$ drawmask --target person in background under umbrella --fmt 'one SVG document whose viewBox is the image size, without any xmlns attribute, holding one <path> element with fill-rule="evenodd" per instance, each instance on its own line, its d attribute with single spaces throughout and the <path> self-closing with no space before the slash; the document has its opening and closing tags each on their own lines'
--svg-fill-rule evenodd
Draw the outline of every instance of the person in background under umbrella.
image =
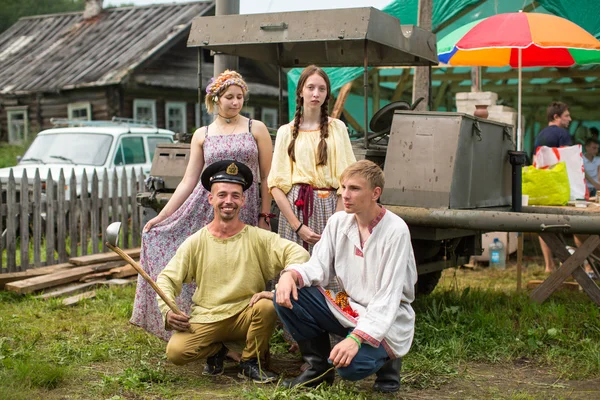
<svg viewBox="0 0 600 400">
<path fill-rule="evenodd" d="M 548 126 L 541 130 L 536 139 L 535 143 L 534 154 L 536 149 L 541 146 L 553 147 L 572 146 L 572 141 L 568 129 L 571 119 L 568 105 L 562 102 L 552 102 L 547 109 Z M 549 246 L 540 238 L 540 244 L 545 262 L 545 272 L 549 273 L 555 270 L 555 265 L 552 252 Z"/>
</svg>

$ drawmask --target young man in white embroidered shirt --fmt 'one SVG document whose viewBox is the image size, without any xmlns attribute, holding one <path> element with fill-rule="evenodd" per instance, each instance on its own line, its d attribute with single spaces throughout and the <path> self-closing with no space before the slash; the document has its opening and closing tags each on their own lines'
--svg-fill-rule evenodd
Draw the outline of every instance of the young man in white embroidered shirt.
<svg viewBox="0 0 600 400">
<path fill-rule="evenodd" d="M 400 217 L 388 211 L 377 203 L 384 186 L 383 171 L 373 162 L 361 160 L 348 167 L 341 176 L 342 198 L 345 210 L 334 214 L 329 220 L 320 240 L 314 248 L 312 256 L 307 263 L 290 265 L 283 271 L 278 284 L 274 301 L 277 314 L 298 343 L 304 359 L 311 366 L 293 380 L 283 382 L 290 387 L 298 385 L 315 386 L 322 382 L 332 383 L 335 376 L 334 367 L 343 379 L 359 380 L 377 373 L 374 390 L 384 392 L 399 391 L 401 359 L 408 351 L 413 340 L 415 315 L 410 303 L 414 300 L 414 288 L 417 278 L 416 266 L 408 227 Z M 342 288 L 340 292 L 333 293 L 322 288 L 334 274 Z M 346 338 L 331 349 L 328 333 L 340 335 Z"/>
</svg>

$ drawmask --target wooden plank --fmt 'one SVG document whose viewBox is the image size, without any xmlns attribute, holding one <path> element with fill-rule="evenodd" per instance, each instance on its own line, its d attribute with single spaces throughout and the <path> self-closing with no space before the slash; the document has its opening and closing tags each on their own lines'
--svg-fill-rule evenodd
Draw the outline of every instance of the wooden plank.
<svg viewBox="0 0 600 400">
<path fill-rule="evenodd" d="M 354 81 L 352 81 L 347 83 L 342 86 L 338 95 L 331 114 L 331 118 L 339 118 L 344 108 L 345 103 L 350 92 Z"/>
<path fill-rule="evenodd" d="M 79 294 L 66 298 L 62 301 L 62 304 L 66 306 L 70 306 L 76 304 L 85 299 L 95 298 L 96 294 L 96 290 L 91 290 L 93 291 L 90 291 Z"/>
<path fill-rule="evenodd" d="M 391 102 L 399 101 L 401 98 L 405 88 L 409 81 L 411 77 L 411 69 L 406 67 L 403 71 L 400 77 L 397 81 L 397 85 L 391 98 L 390 101 Z M 380 78 L 380 82 L 385 81 L 385 77 Z"/>
<path fill-rule="evenodd" d="M 556 234 L 550 233 L 540 233 L 543 239 L 557 257 L 564 260 L 562 266 L 555 271 L 539 286 L 531 293 L 530 297 L 535 301 L 541 304 L 544 301 L 581 265 L 600 243 L 600 237 L 595 235 L 589 236 L 582 245 L 577 249 L 573 255 L 570 254 Z M 565 252 L 569 255 L 565 260 Z"/>
<path fill-rule="evenodd" d="M 73 283 L 60 286 L 52 290 L 33 297 L 39 299 L 45 300 L 62 296 L 69 295 L 83 291 L 92 287 L 96 287 L 101 281 L 97 280 L 96 281 L 90 282 L 71 284 Z"/>
<path fill-rule="evenodd" d="M 71 282 L 77 281 L 83 276 L 94 273 L 112 269 L 114 265 L 110 263 L 92 265 L 81 267 L 77 267 L 62 271 L 60 271 L 50 274 L 31 278 L 6 284 L 5 287 L 6 289 L 17 293 L 26 294 L 47 288 L 52 287 Z"/>
<path fill-rule="evenodd" d="M 126 265 L 126 266 L 115 268 L 109 271 L 111 275 L 112 278 L 123 278 L 137 275 L 137 270 L 136 272 L 135 268 L 130 265 Z"/>
<path fill-rule="evenodd" d="M 16 222 L 17 214 L 16 191 L 15 180 L 12 168 L 9 173 L 9 178 L 7 188 L 7 198 L 6 241 L 7 263 L 7 268 L 8 272 L 16 272 Z"/>
<path fill-rule="evenodd" d="M 374 67 L 371 81 L 373 88 L 371 97 L 372 97 L 372 116 L 380 109 L 380 99 L 381 89 L 379 81 L 380 76 L 379 75 L 379 69 Z"/>
<path fill-rule="evenodd" d="M 20 259 L 20 266 L 19 270 L 23 271 L 29 269 L 29 209 L 30 205 L 29 196 L 29 182 L 26 170 L 23 170 L 23 173 L 20 185 Z"/>
<path fill-rule="evenodd" d="M 0 274 L 0 289 L 4 289 L 5 284 L 16 281 L 38 276 L 47 275 L 65 269 L 74 267 L 74 265 L 69 263 L 65 263 L 63 264 L 58 264 L 46 267 L 35 268 L 31 268 L 25 271 L 16 272 L 10 273 Z"/>
<path fill-rule="evenodd" d="M 359 133 L 364 131 L 361 125 L 353 118 L 351 114 L 348 110 L 344 108 L 343 113 L 344 116 L 349 125 L 357 132 Z"/>
<path fill-rule="evenodd" d="M 105 167 L 103 174 L 101 202 L 102 203 L 101 210 L 101 233 L 103 249 L 103 252 L 108 252 L 109 250 L 104 244 L 107 240 L 106 234 L 106 230 L 109 224 L 109 215 L 110 203 L 109 190 L 108 173 Z"/>
<path fill-rule="evenodd" d="M 580 285 L 575 282 L 564 282 L 556 289 L 559 290 L 564 290 L 579 291 Z M 544 281 L 542 280 L 531 280 L 529 281 L 528 281 L 526 286 L 528 290 L 531 290 L 536 288 L 541 285 Z"/>
<path fill-rule="evenodd" d="M 87 256 L 75 257 L 69 259 L 69 262 L 77 266 L 83 266 L 105 262 L 111 261 L 122 260 L 118 254 L 112 252 L 110 253 L 104 253 L 88 255 Z M 139 258 L 141 248 L 137 247 L 138 248 L 123 250 L 126 254 L 133 258 Z"/>
<path fill-rule="evenodd" d="M 46 252 L 46 265 L 51 265 L 55 264 L 54 256 L 55 234 L 54 230 L 55 226 L 54 209 L 55 205 L 54 196 L 54 183 L 51 172 L 49 170 L 46 182 Z"/>
<path fill-rule="evenodd" d="M 57 212 L 56 216 L 57 226 L 57 238 L 58 262 L 61 263 L 65 262 L 68 258 L 66 251 L 66 221 L 65 198 L 65 178 L 63 169 L 60 169 L 57 187 Z"/>
<path fill-rule="evenodd" d="M 116 286 L 120 286 L 132 284 L 136 284 L 137 280 L 137 276 L 136 278 L 127 278 L 129 279 L 119 278 L 111 279 L 99 282 L 99 285 Z"/>
<path fill-rule="evenodd" d="M 126 168 L 124 168 L 122 174 L 120 184 L 121 191 L 120 202 L 120 211 L 122 226 L 121 225 L 122 239 L 121 244 L 124 249 L 130 248 L 129 231 L 129 223 L 128 200 L 128 178 Z M 132 209 L 133 212 L 136 209 Z"/>
<path fill-rule="evenodd" d="M 587 274 L 582 266 L 580 266 L 574 270 L 572 274 L 575 279 L 592 300 L 600 307 L 600 289 L 593 279 Z"/>
<path fill-rule="evenodd" d="M 594 280 L 590 278 L 583 267 L 583 265 L 579 265 L 578 267 L 573 270 L 572 274 L 575 279 L 587 294 L 592 300 L 596 304 L 600 305 L 600 289 Z M 563 244 L 556 252 L 556 257 L 563 262 L 568 259 L 571 255 Z M 556 246 L 557 243 L 553 242 L 553 239 L 547 239 Z M 592 253 L 598 249 L 597 247 L 592 250 Z M 554 252 L 554 247 L 552 247 L 552 251 Z M 545 236 L 543 240 L 546 240 Z M 584 243 L 588 240 L 586 239 Z M 590 238 L 588 235 L 588 239 Z"/>
<path fill-rule="evenodd" d="M 95 169 L 92 176 L 91 201 L 91 206 L 90 210 L 91 218 L 91 223 L 90 234 L 92 246 L 92 254 L 95 254 L 99 252 L 99 243 L 98 236 L 100 232 L 100 227 L 99 212 L 100 208 L 99 193 L 99 183 L 97 173 Z"/>
<path fill-rule="evenodd" d="M 78 240 L 78 217 L 80 214 L 79 209 L 79 202 L 77 198 L 77 181 L 75 175 L 75 171 L 73 168 L 71 171 L 71 176 L 69 182 L 69 226 L 68 228 L 69 232 L 70 244 L 69 255 L 70 257 L 77 256 Z M 84 245 L 82 242 L 82 246 Z"/>
<path fill-rule="evenodd" d="M 33 187 L 33 205 L 32 209 L 33 225 L 33 236 L 32 234 L 33 242 L 34 264 L 37 269 L 41 266 L 41 254 L 42 226 L 41 211 L 42 213 L 41 200 L 41 181 L 39 171 L 37 168 L 36 170 Z"/>
<path fill-rule="evenodd" d="M 100 272 L 92 274 L 86 275 L 78 280 L 81 282 L 84 282 L 95 281 L 99 279 L 107 279 L 112 276 L 111 272 L 109 271 L 103 271 L 105 272 Z"/>
<path fill-rule="evenodd" d="M 561 261 L 559 262 L 565 262 L 571 255 L 568 249 L 563 237 L 559 234 L 547 233 L 540 233 L 539 235 L 546 243 L 551 248 L 554 255 L 556 257 Z"/>
<path fill-rule="evenodd" d="M 80 219 L 81 217 L 80 226 L 80 230 L 81 256 L 84 256 L 88 254 L 88 238 L 89 206 L 89 202 L 88 183 L 87 174 L 84 170 L 82 177 L 81 184 L 80 206 L 81 208 Z"/>
</svg>

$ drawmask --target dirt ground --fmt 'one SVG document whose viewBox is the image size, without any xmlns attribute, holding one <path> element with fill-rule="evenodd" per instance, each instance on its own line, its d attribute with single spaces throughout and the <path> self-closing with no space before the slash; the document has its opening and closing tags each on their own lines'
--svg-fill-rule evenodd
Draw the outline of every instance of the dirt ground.
<svg viewBox="0 0 600 400">
<path fill-rule="evenodd" d="M 395 398 L 406 399 L 503 399 L 507 398 L 528 399 L 600 399 L 600 379 L 580 381 L 567 381 L 559 379 L 555 374 L 540 367 L 524 361 L 514 364 L 505 365 L 495 364 L 467 364 L 461 373 L 462 377 L 435 389 L 418 390 L 406 388 Z"/>
<path fill-rule="evenodd" d="M 383 396 L 372 396 L 377 398 L 394 399 L 437 399 L 447 400 L 490 399 L 583 399 L 587 400 L 600 399 L 600 379 L 579 381 L 559 379 L 556 374 L 526 360 L 520 360 L 512 364 L 493 364 L 471 363 L 464 365 L 458 375 L 450 381 L 435 388 L 419 389 L 403 386 L 398 394 Z M 224 375 L 213 378 L 201 393 L 195 392 L 194 396 L 205 398 L 238 398 L 231 393 L 231 385 L 243 385 L 248 384 L 237 378 L 237 370 L 234 364 L 228 364 Z M 276 357 L 272 361 L 272 369 L 288 376 L 296 374 L 301 364 L 300 360 Z M 359 383 L 359 387 L 369 397 L 374 378 L 370 378 Z M 202 367 L 202 363 L 197 363 L 184 367 L 196 370 Z"/>
</svg>

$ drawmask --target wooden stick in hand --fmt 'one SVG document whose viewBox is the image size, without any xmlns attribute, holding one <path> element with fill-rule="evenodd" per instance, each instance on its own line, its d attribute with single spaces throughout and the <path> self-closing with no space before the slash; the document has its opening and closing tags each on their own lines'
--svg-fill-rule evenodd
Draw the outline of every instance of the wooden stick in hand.
<svg viewBox="0 0 600 400">
<path fill-rule="evenodd" d="M 106 241 L 106 246 L 123 258 L 126 261 L 149 283 L 154 290 L 169 307 L 176 314 L 184 316 L 185 314 L 182 313 L 174 302 L 166 296 L 166 295 L 149 275 L 144 271 L 142 267 L 120 248 L 112 245 Z"/>
</svg>

